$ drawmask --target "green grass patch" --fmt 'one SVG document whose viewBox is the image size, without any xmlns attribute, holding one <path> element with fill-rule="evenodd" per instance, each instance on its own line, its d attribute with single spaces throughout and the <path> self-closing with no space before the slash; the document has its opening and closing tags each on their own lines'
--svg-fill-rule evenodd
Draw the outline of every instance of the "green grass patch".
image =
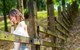
<svg viewBox="0 0 80 50">
<path fill-rule="evenodd" d="M 39 19 L 43 18 L 47 18 L 48 14 L 47 15 L 47 11 L 39 11 L 38 10 L 37 15 Z M 54 12 L 54 16 L 57 17 L 58 15 L 58 11 L 56 9 Z"/>
<path fill-rule="evenodd" d="M 40 11 L 36 13 L 38 14 L 37 15 L 39 19 L 43 18 L 47 18 L 47 11 Z"/>
<path fill-rule="evenodd" d="M 3 20 L 1 21 L 0 22 L 0 30 L 4 31 L 4 20 Z M 10 21 L 11 20 L 7 19 L 8 29 L 10 26 Z"/>
</svg>

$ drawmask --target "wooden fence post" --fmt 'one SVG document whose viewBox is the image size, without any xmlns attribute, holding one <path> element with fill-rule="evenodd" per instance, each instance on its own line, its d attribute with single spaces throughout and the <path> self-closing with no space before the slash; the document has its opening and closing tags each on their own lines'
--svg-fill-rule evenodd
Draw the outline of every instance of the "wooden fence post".
<svg viewBox="0 0 80 50">
<path fill-rule="evenodd" d="M 51 0 L 47 0 L 47 7 L 48 19 L 48 28 L 51 32 L 55 32 L 55 23 L 54 14 L 54 10 L 53 1 Z M 52 37 L 51 41 L 54 43 L 56 43 L 56 37 Z M 56 50 L 55 46 L 54 48 L 53 46 L 52 50 Z"/>
<path fill-rule="evenodd" d="M 35 0 L 29 0 L 28 2 L 28 6 L 29 18 L 29 24 L 30 32 L 28 33 L 32 33 L 30 35 L 30 37 L 32 40 L 37 39 L 39 38 L 37 38 L 38 36 L 37 32 L 38 34 L 37 29 L 37 25 L 38 27 L 37 22 L 37 13 L 36 4 Z M 32 43 L 31 48 L 31 50 L 39 50 L 40 48 L 40 46 L 38 45 L 33 45 Z"/>
<path fill-rule="evenodd" d="M 61 12 L 61 8 L 62 7 L 58 6 L 58 19 L 61 23 L 62 19 Z M 61 45 L 60 42 L 61 44 L 61 39 L 58 38 L 58 43 L 61 47 Z M 59 27 L 61 30 L 62 28 L 58 23 L 56 27 Z M 60 34 L 61 36 L 61 32 L 57 31 L 59 35 Z M 62 49 L 60 48 L 58 48 L 58 50 Z"/>
<path fill-rule="evenodd" d="M 4 24 L 5 30 L 6 31 L 8 32 L 7 20 L 6 13 L 6 6 L 5 1 L 7 0 L 2 0 L 3 2 L 3 12 L 4 18 L 4 22 L 5 26 Z"/>
</svg>

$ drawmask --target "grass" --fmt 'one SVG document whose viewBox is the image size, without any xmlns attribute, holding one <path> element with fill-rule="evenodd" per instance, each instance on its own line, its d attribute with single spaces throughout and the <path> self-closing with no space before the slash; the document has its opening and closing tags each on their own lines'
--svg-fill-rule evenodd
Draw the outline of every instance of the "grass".
<svg viewBox="0 0 80 50">
<path fill-rule="evenodd" d="M 4 20 L 3 20 L 1 21 L 0 22 L 0 30 L 4 31 Z M 7 20 L 8 28 L 10 27 L 10 20 L 9 19 Z"/>
<path fill-rule="evenodd" d="M 37 15 L 39 19 L 42 18 L 47 18 L 47 14 L 48 16 L 47 11 L 39 11 L 38 10 Z M 55 10 L 54 12 L 54 16 L 57 17 L 58 15 L 58 11 Z"/>
<path fill-rule="evenodd" d="M 39 19 L 46 18 L 47 18 L 47 11 L 40 11 L 36 13 L 38 14 L 37 15 Z"/>
</svg>

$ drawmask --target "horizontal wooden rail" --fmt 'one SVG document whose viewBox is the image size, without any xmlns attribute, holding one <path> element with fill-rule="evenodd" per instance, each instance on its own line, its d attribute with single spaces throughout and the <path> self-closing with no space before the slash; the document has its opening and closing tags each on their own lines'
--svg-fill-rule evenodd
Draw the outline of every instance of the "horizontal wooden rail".
<svg viewBox="0 0 80 50">
<path fill-rule="evenodd" d="M 44 40 L 36 40 L 35 39 L 34 44 L 39 45 L 51 47 L 55 47 L 59 48 L 60 46 L 52 42 L 42 41 Z"/>
<path fill-rule="evenodd" d="M 47 30 L 47 33 L 43 27 L 44 30 L 40 30 L 40 32 L 42 32 L 46 34 L 50 34 L 49 35 L 57 37 L 61 39 L 66 40 L 65 37 L 62 36 L 54 32 L 52 32 L 49 30 Z"/>
<path fill-rule="evenodd" d="M 67 10 L 66 12 L 65 10 L 66 16 L 67 16 L 69 21 L 72 23 L 72 18 Z"/>
<path fill-rule="evenodd" d="M 55 47 L 60 48 L 60 46 L 52 42 L 42 41 L 44 42 L 40 45 L 51 47 Z"/>
<path fill-rule="evenodd" d="M 49 42 L 41 40 L 37 39 L 39 40 L 35 40 L 33 37 L 32 42 L 33 43 L 31 43 L 29 38 L 24 37 L 16 35 L 6 32 L 4 32 L 0 31 L 0 43 L 1 41 L 0 46 L 1 46 L 0 49 L 1 47 L 5 47 L 4 43 L 5 44 L 8 44 L 14 42 L 19 42 L 29 44 L 40 45 L 52 47 L 60 47 L 58 46 L 52 42 Z M 53 46 L 53 44 L 54 44 L 54 45 Z"/>
<path fill-rule="evenodd" d="M 57 27 L 56 28 L 57 30 L 67 36 L 71 36 L 69 34 Z"/>
<path fill-rule="evenodd" d="M 25 43 L 29 43 L 29 38 L 24 37 L 16 35 L 9 33 L 0 32 L 0 40 L 13 41 L 17 42 L 15 41 Z"/>
<path fill-rule="evenodd" d="M 63 22 L 69 29 L 70 26 L 63 18 Z"/>
<path fill-rule="evenodd" d="M 69 29 L 62 23 L 58 20 L 56 18 L 56 22 L 60 25 L 67 31 L 69 32 Z"/>
<path fill-rule="evenodd" d="M 63 12 L 61 13 L 63 17 L 69 25 L 70 24 L 72 23 L 66 18 L 68 16 L 65 16 L 65 14 Z"/>
<path fill-rule="evenodd" d="M 72 20 L 73 16 L 72 18 L 68 12 L 67 10 L 66 12 L 68 17 L 69 17 L 69 18 L 72 25 Z"/>
</svg>

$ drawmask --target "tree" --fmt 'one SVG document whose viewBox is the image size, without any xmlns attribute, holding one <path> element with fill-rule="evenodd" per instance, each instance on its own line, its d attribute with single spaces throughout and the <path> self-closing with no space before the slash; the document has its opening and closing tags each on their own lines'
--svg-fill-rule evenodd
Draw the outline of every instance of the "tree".
<svg viewBox="0 0 80 50">
<path fill-rule="evenodd" d="M 44 0 L 38 0 L 36 1 L 37 3 L 37 7 L 39 11 L 47 9 L 46 8 L 46 2 L 45 4 Z"/>
<path fill-rule="evenodd" d="M 4 19 L 5 27 L 5 31 L 8 31 L 7 22 L 6 12 L 5 7 L 6 7 L 5 2 L 5 0 L 3 0 L 3 11 Z"/>
<path fill-rule="evenodd" d="M 28 0 L 23 0 L 24 12 L 24 16 L 26 20 L 29 16 L 28 13 Z"/>
<path fill-rule="evenodd" d="M 31 39 L 36 38 L 38 37 L 36 37 L 37 35 L 37 26 L 36 22 L 37 12 L 36 5 L 36 1 L 34 0 L 29 0 L 28 4 L 28 8 L 29 18 L 29 29 L 30 37 Z M 37 50 L 38 49 L 34 47 L 38 47 L 36 45 L 32 45 L 31 49 L 33 50 Z"/>
<path fill-rule="evenodd" d="M 48 28 L 51 32 L 55 32 L 55 25 L 54 12 L 54 6 L 52 5 L 54 5 L 52 0 L 47 0 L 47 7 L 48 19 Z M 51 41 L 56 44 L 56 37 L 52 37 Z M 56 50 L 55 46 L 54 48 L 53 46 L 52 50 Z"/>
<path fill-rule="evenodd" d="M 8 14 L 10 10 L 16 8 L 17 2 L 16 0 L 5 0 L 6 12 Z M 2 14 L 3 10 L 3 0 L 0 0 L 0 16 Z M 13 3 L 14 3 L 14 4 L 13 5 Z"/>
</svg>

